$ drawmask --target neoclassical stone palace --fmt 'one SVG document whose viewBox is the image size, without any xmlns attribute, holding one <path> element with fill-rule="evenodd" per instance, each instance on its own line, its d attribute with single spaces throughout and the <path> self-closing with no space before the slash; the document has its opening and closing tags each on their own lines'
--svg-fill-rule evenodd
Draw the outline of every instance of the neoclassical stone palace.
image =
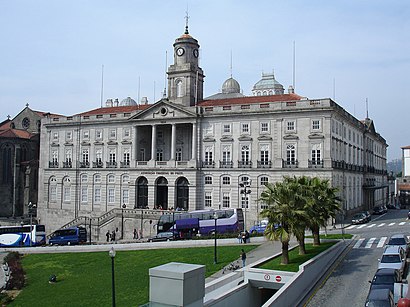
<svg viewBox="0 0 410 307">
<path fill-rule="evenodd" d="M 128 216 L 156 208 L 192 210 L 211 208 L 244 208 L 247 227 L 255 223 L 263 206 L 258 199 L 266 183 L 282 180 L 283 176 L 316 176 L 329 179 L 335 187 L 339 187 L 344 216 L 385 203 L 387 199 L 386 140 L 376 132 L 372 119 L 358 120 L 330 98 L 310 99 L 296 94 L 291 86 L 286 93 L 282 85 L 275 80 L 274 74 L 263 74 L 252 90 L 252 96 L 242 94 L 239 83 L 231 77 L 224 82 L 221 92 L 206 98 L 203 97 L 204 71 L 198 66 L 199 42 L 189 34 L 187 26 L 185 33 L 174 41 L 174 60 L 168 71 L 168 93 L 162 99 L 152 104 L 144 103 L 138 104 L 129 97 L 121 101 L 108 99 L 104 107 L 65 117 L 49 117 L 42 120 L 38 212 L 38 216 L 50 231 L 74 220 L 79 221 L 82 217 L 100 220 L 115 212 Z M 239 185 L 248 181 L 251 193 L 242 195 Z M 131 227 L 140 227 L 136 221 Z"/>
</svg>

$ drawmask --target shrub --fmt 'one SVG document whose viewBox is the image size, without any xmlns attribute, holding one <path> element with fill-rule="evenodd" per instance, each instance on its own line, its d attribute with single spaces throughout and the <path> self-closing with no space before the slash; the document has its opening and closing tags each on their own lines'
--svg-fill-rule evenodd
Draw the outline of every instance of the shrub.
<svg viewBox="0 0 410 307">
<path fill-rule="evenodd" d="M 21 264 L 21 257 L 19 253 L 17 252 L 11 252 L 4 258 L 4 262 L 8 264 L 10 273 L 10 276 L 8 281 L 6 284 L 5 288 L 6 290 L 10 290 L 14 289 L 18 290 L 22 289 L 25 283 L 25 274 Z"/>
</svg>

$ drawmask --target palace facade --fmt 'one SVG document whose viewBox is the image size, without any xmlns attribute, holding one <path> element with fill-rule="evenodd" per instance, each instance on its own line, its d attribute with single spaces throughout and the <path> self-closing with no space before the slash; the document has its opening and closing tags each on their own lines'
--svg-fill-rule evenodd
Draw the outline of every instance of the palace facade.
<svg viewBox="0 0 410 307">
<path fill-rule="evenodd" d="M 42 120 L 38 212 L 41 222 L 53 230 L 82 217 L 98 219 L 114 210 L 178 209 L 195 210 L 210 208 L 244 208 L 247 228 L 256 223 L 263 206 L 258 199 L 266 183 L 280 181 L 285 176 L 316 176 L 330 180 L 333 185 L 339 188 L 344 216 L 363 210 L 368 210 L 387 201 L 386 141 L 376 130 L 372 119 L 358 120 L 330 98 L 309 99 L 295 93 L 291 86 L 286 92 L 273 74 L 263 74 L 252 90 L 252 97 L 242 94 L 239 83 L 231 77 L 224 82 L 221 92 L 207 98 L 203 97 L 204 72 L 198 65 L 199 42 L 189 34 L 187 27 L 185 33 L 174 41 L 174 60 L 168 71 L 168 94 L 153 104 L 138 104 L 129 97 L 121 101 L 109 99 L 104 107 L 65 117 L 47 117 Z M 242 181 L 249 183 L 250 194 L 242 194 L 239 185 Z"/>
</svg>

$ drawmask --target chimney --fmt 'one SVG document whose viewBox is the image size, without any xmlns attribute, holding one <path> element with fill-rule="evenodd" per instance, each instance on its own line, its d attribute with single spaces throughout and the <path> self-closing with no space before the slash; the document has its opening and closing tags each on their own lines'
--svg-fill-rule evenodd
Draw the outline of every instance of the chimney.
<svg viewBox="0 0 410 307">
<path fill-rule="evenodd" d="M 148 103 L 148 98 L 144 96 L 144 97 L 141 98 L 141 104 L 147 105 Z"/>
<path fill-rule="evenodd" d="M 113 106 L 113 102 L 112 99 L 107 99 L 106 103 L 106 107 L 112 107 Z"/>
<path fill-rule="evenodd" d="M 288 89 L 288 94 L 294 94 L 294 89 L 292 85 L 290 85 Z"/>
<path fill-rule="evenodd" d="M 114 101 L 114 106 L 118 106 L 119 105 L 119 101 L 117 97 Z"/>
</svg>

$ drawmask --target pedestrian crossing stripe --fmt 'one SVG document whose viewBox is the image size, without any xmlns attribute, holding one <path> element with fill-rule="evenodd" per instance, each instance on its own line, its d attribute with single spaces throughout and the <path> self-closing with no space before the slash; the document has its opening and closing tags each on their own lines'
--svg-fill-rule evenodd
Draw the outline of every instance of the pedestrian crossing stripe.
<svg viewBox="0 0 410 307">
<path fill-rule="evenodd" d="M 376 247 L 379 248 L 383 247 L 385 242 L 387 239 L 387 237 L 382 237 L 379 241 L 379 242 Z"/>
<path fill-rule="evenodd" d="M 385 225 L 385 223 L 381 223 L 381 224 L 376 227 L 381 227 Z"/>
<path fill-rule="evenodd" d="M 362 248 L 368 249 L 372 248 L 377 238 L 374 237 L 374 238 L 367 239 L 363 238 L 359 239 L 353 247 L 353 249 L 357 249 Z M 385 245 L 387 238 L 388 237 L 381 237 L 378 241 L 376 247 L 377 248 L 381 248 Z M 364 246 L 363 248 L 362 245 L 365 240 L 368 240 Z"/>
<path fill-rule="evenodd" d="M 402 222 L 398 224 L 401 226 L 403 225 L 407 222 Z"/>
<path fill-rule="evenodd" d="M 353 248 L 359 248 L 361 244 L 362 244 L 365 239 L 363 238 L 362 238 L 358 240 L 356 244 L 355 244 Z"/>
<path fill-rule="evenodd" d="M 388 224 L 385 223 L 383 223 L 376 225 L 378 224 L 371 224 L 351 225 L 347 227 L 346 226 L 346 230 L 350 230 L 355 228 L 358 229 L 367 228 L 380 227 L 387 226 L 387 227 L 391 226 L 396 225 L 396 221 Z M 405 222 L 401 222 L 397 224 L 397 225 L 402 226 L 408 224 Z"/>
<path fill-rule="evenodd" d="M 388 226 L 391 226 L 395 225 L 395 222 L 388 224 Z"/>
</svg>

